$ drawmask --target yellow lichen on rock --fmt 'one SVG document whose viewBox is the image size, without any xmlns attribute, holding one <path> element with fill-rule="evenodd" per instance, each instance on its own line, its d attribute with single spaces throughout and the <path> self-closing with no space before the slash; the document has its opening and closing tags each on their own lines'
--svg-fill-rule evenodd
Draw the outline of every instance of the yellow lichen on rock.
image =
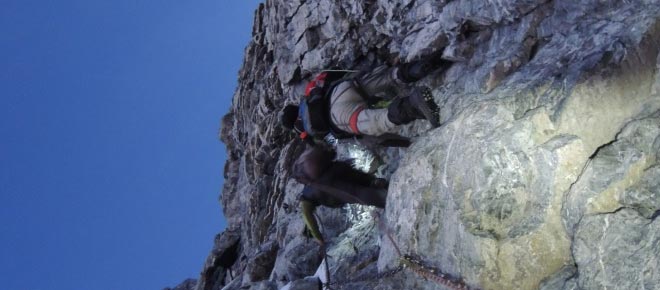
<svg viewBox="0 0 660 290">
<path fill-rule="evenodd" d="M 557 122 L 559 133 L 575 135 L 583 139 L 587 150 L 593 152 L 600 146 L 614 139 L 616 135 L 625 123 L 630 120 L 630 116 L 636 116 L 650 104 L 654 102 L 654 97 L 651 93 L 654 80 L 653 71 L 646 66 L 640 66 L 638 71 L 633 74 L 621 74 L 611 78 L 603 78 L 595 75 L 590 81 L 576 85 L 570 97 L 567 98 Z"/>
<path fill-rule="evenodd" d="M 485 256 L 486 266 L 481 282 L 484 289 L 537 289 L 542 281 L 565 266 L 571 263 L 570 241 L 564 228 L 561 217 L 561 206 L 564 194 L 570 187 L 573 180 L 579 176 L 582 166 L 588 157 L 581 140 L 576 138 L 570 142 L 553 150 L 558 161 L 556 175 L 568 177 L 555 179 L 551 204 L 546 211 L 543 224 L 530 234 L 511 239 L 502 239 L 493 250 L 497 254 Z"/>
<path fill-rule="evenodd" d="M 588 202 L 586 214 L 610 213 L 615 211 L 621 207 L 620 200 L 621 196 L 627 188 L 640 181 L 644 174 L 644 170 L 654 161 L 649 157 L 644 157 L 635 162 L 627 171 L 624 177 L 620 180 L 610 185 L 609 187 L 593 198 Z"/>
</svg>

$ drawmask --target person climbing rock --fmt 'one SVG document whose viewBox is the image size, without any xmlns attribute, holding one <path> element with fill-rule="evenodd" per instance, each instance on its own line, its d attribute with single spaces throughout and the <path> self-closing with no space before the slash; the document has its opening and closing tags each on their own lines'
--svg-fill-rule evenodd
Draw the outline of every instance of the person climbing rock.
<svg viewBox="0 0 660 290">
<path fill-rule="evenodd" d="M 440 62 L 426 62 L 420 61 L 393 67 L 382 65 L 368 73 L 346 73 L 346 71 L 324 71 L 308 84 L 305 95 L 298 105 L 286 105 L 280 113 L 280 120 L 283 126 L 299 133 L 301 138 L 312 144 L 316 141 L 325 139 L 328 134 L 332 134 L 336 138 L 345 138 L 364 135 L 379 136 L 393 131 L 399 125 L 407 124 L 415 120 L 422 119 L 428 120 L 434 128 L 440 126 L 439 117 L 439 109 L 432 96 L 430 89 L 422 87 L 414 89 L 411 95 L 403 97 L 390 95 L 404 85 L 416 82 L 441 66 Z M 387 99 L 394 99 L 384 108 L 369 106 L 382 98 Z"/>
<path fill-rule="evenodd" d="M 300 203 L 303 220 L 313 237 L 323 246 L 324 240 L 313 214 L 316 207 L 323 206 L 337 208 L 349 203 L 375 206 L 381 208 L 385 206 L 388 184 L 386 180 L 363 172 L 353 168 L 349 162 L 334 160 L 335 154 L 331 151 L 327 151 L 318 146 L 308 146 L 294 163 L 292 176 L 299 182 L 305 185 L 302 194 Z"/>
</svg>

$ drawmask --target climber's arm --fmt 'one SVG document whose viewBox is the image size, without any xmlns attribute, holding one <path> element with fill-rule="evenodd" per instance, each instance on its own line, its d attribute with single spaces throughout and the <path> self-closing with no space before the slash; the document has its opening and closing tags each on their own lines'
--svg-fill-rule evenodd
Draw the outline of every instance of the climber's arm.
<svg viewBox="0 0 660 290">
<path fill-rule="evenodd" d="M 303 219 L 307 227 L 310 231 L 313 237 L 321 244 L 325 243 L 324 242 L 323 238 L 319 230 L 318 224 L 313 214 L 316 207 L 312 202 L 305 200 L 301 200 L 300 204 L 301 206 Z"/>
</svg>

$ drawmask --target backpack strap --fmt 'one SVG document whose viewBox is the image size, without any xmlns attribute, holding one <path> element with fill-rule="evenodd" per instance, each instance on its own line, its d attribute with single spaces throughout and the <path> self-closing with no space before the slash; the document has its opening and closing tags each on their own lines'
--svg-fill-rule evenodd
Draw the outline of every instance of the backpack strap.
<svg viewBox="0 0 660 290">
<path fill-rule="evenodd" d="M 313 89 L 318 88 L 322 88 L 325 84 L 325 80 L 328 75 L 328 71 L 324 71 L 320 73 L 314 78 L 314 79 L 310 81 L 306 87 L 304 96 L 307 98 L 311 95 Z"/>
</svg>

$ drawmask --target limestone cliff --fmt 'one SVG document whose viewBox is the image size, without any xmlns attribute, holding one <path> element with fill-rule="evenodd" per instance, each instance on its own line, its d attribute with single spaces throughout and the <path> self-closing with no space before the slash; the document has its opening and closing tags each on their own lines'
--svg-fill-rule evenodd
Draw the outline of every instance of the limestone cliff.
<svg viewBox="0 0 660 290">
<path fill-rule="evenodd" d="M 296 200 L 302 186 L 288 177 L 289 166 L 302 146 L 277 125 L 277 113 L 284 105 L 296 102 L 311 75 L 325 68 L 367 69 L 383 63 L 393 64 L 431 57 L 445 59 L 447 65 L 416 84 L 432 87 L 436 102 L 441 105 L 441 127 L 432 130 L 423 120 L 402 128 L 400 134 L 412 137 L 413 145 L 405 149 L 370 148 L 381 164 L 378 174 L 391 180 L 385 211 L 356 206 L 319 211 L 325 235 L 331 239 L 328 262 L 332 289 L 449 289 L 461 287 L 472 289 L 660 289 L 660 102 L 660 0 L 500 0 L 496 1 L 440 0 L 436 1 L 394 0 L 334 1 L 311 0 L 267 1 L 255 13 L 253 38 L 247 48 L 231 110 L 222 120 L 221 138 L 229 151 L 221 202 L 230 227 L 218 237 L 195 289 L 319 289 L 314 275 L 321 264 L 316 243 L 305 237 Z M 339 151 L 361 145 L 353 142 L 341 142 Z M 316 274 L 326 280 L 323 268 Z"/>
</svg>

